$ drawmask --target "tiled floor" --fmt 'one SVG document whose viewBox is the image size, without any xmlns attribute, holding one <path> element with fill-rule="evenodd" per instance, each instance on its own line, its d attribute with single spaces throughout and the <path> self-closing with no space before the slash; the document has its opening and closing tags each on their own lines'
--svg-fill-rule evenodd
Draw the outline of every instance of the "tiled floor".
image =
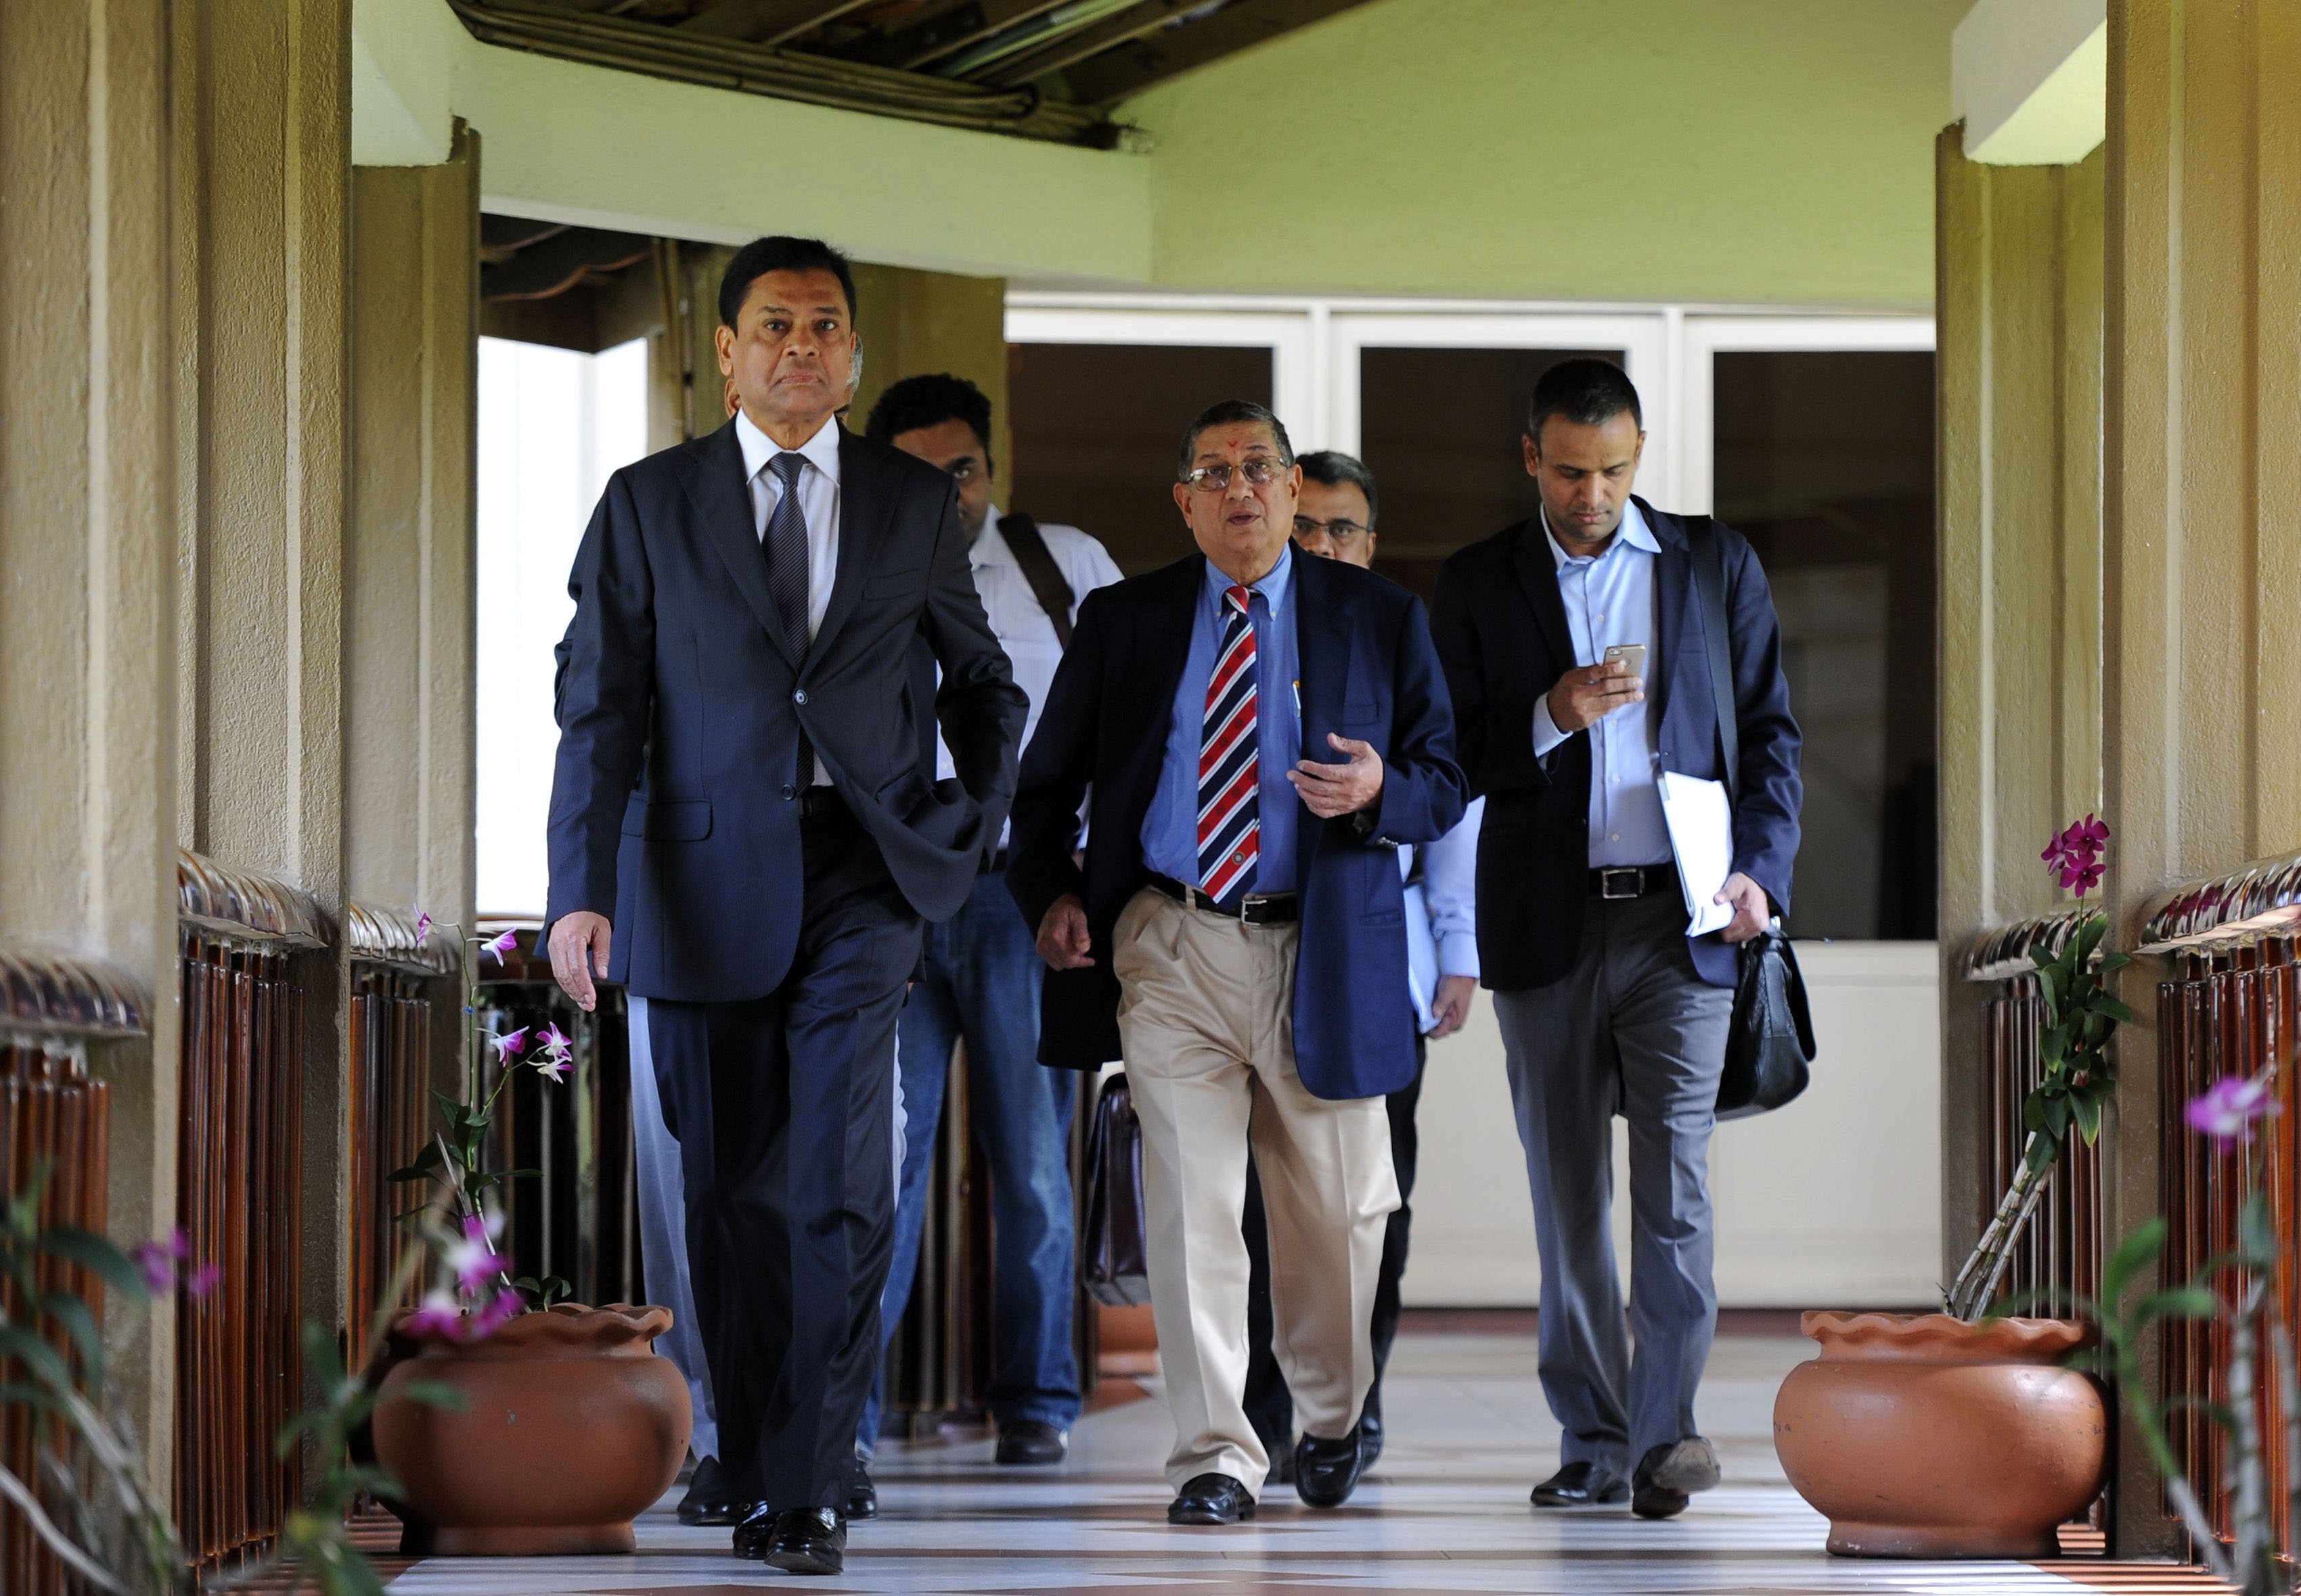
<svg viewBox="0 0 2301 1596">
<path fill-rule="evenodd" d="M 882 1518 L 855 1528 L 843 1578 L 805 1582 L 728 1556 L 728 1532 L 681 1529 L 664 1504 L 640 1525 L 640 1553 L 623 1558 L 428 1561 L 402 1575 L 389 1588 L 399 1596 L 523 1596 L 531 1592 L 709 1596 L 774 1587 L 856 1592 L 950 1593 L 1127 1592 L 1132 1596 L 1218 1596 L 1341 1590 L 1402 1593 L 1486 1592 L 1617 1596 L 1745 1592 L 1904 1592 L 1915 1596 L 2044 1596 L 2088 1587 L 2024 1564 L 1921 1565 L 1834 1560 L 1821 1552 L 1825 1526 L 1785 1485 L 1770 1441 L 1772 1396 L 1784 1373 L 1811 1349 L 1802 1341 L 1721 1339 L 1703 1394 L 1702 1423 L 1719 1446 L 1728 1482 L 1675 1522 L 1644 1524 L 1616 1509 L 1566 1514 L 1532 1510 L 1526 1492 L 1555 1466 L 1557 1436 L 1534 1378 L 1533 1343 L 1527 1338 L 1452 1334 L 1402 1338 L 1385 1392 L 1392 1434 L 1378 1468 L 1343 1509 L 1318 1514 L 1301 1507 L 1290 1490 L 1268 1492 L 1257 1523 L 1222 1531 L 1168 1529 L 1159 1465 L 1171 1434 L 1155 1398 L 1110 1406 L 1081 1422 L 1068 1466 L 1048 1473 L 995 1469 L 986 1439 L 968 1438 L 891 1448 L 881 1454 Z"/>
</svg>

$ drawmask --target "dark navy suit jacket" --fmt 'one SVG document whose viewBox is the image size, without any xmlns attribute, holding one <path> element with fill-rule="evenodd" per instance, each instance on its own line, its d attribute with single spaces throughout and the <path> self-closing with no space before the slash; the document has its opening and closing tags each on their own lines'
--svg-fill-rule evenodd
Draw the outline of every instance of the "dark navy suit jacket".
<svg viewBox="0 0 2301 1596">
<path fill-rule="evenodd" d="M 782 639 L 732 422 L 714 433 L 648 456 L 612 477 L 580 547 L 569 584 L 577 609 L 561 649 L 559 742 L 549 815 L 549 922 L 580 909 L 608 915 L 614 930 L 610 975 L 642 996 L 697 1002 L 758 999 L 782 984 L 794 951 L 803 906 L 796 778 L 801 730 L 843 799 L 879 847 L 898 889 L 925 919 L 948 919 L 966 899 L 1010 803 L 1026 703 L 980 605 L 948 474 L 877 442 L 841 434 L 839 558 L 828 609 L 803 659 L 793 660 Z M 943 673 L 932 700 L 959 780 L 935 783 L 925 732 L 916 644 L 922 639 Z"/>
<path fill-rule="evenodd" d="M 1533 706 L 1577 661 L 1552 555 L 1539 521 L 1529 519 L 1456 553 L 1440 569 L 1431 622 L 1456 708 L 1460 753 L 1474 794 L 1488 797 L 1477 859 L 1478 939 L 1483 985 L 1501 990 L 1546 985 L 1570 972 L 1580 947 L 1587 889 L 1591 739 L 1573 734 L 1539 760 L 1533 750 Z M 1734 814 L 1734 870 L 1748 874 L 1786 913 L 1801 824 L 1800 739 L 1781 668 L 1779 631 L 1765 575 L 1746 539 L 1719 525 L 1739 750 L 1739 794 Z M 1720 780 L 1721 756 L 1701 614 L 1684 520 L 1636 501 L 1661 547 L 1656 571 L 1657 626 L 1645 689 L 1661 769 Z M 1716 932 L 1693 941 L 1693 964 L 1706 982 L 1734 984 L 1736 951 Z"/>
<path fill-rule="evenodd" d="M 1463 777 L 1452 756 L 1452 714 L 1419 600 L 1385 578 L 1295 549 L 1293 562 L 1304 756 L 1335 760 L 1328 732 L 1368 742 L 1385 761 L 1385 781 L 1370 826 L 1347 816 L 1322 822 L 1304 809 L 1295 839 L 1301 927 L 1293 1002 L 1293 1043 L 1300 1080 L 1318 1098 L 1349 1100 L 1402 1090 L 1414 1076 L 1416 1028 L 1407 979 L 1407 943 L 1395 844 L 1429 842 L 1452 827 L 1464 809 Z M 1140 835 L 1158 781 L 1206 561 L 1195 551 L 1186 560 L 1089 594 L 1025 757 L 1013 813 L 1008 885 L 1034 933 L 1050 906 L 1067 892 L 1085 902 L 1094 965 L 1048 974 L 1042 999 L 1042 1063 L 1090 1070 L 1119 1057 L 1119 983 L 1110 969 L 1113 927 L 1125 904 L 1147 882 Z M 1080 802 L 1092 796 L 1084 871 L 1074 863 Z"/>
</svg>

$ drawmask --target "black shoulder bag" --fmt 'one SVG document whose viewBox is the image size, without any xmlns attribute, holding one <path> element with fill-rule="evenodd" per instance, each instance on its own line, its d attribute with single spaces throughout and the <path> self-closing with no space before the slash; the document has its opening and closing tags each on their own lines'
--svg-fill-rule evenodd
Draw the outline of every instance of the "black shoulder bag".
<svg viewBox="0 0 2301 1596">
<path fill-rule="evenodd" d="M 1815 1049 L 1807 997 L 1792 945 L 1776 923 L 1740 947 L 1735 1000 L 1715 1111 L 1720 1120 L 1750 1116 L 1781 1107 L 1806 1090 Z M 1738 798 L 1738 723 L 1730 664 L 1722 544 L 1713 522 L 1707 517 L 1689 517 L 1687 522 L 1729 808 Z"/>
<path fill-rule="evenodd" d="M 1010 513 L 1001 516 L 998 530 L 1016 558 L 1035 598 L 1052 623 L 1059 645 L 1066 648 L 1070 639 L 1075 597 L 1033 518 L 1018 513 Z"/>
</svg>

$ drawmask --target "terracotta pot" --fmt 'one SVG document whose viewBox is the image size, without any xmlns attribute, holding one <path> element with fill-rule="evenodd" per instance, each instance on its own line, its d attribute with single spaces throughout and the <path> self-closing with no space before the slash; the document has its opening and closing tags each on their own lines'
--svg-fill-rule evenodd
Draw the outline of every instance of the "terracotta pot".
<svg viewBox="0 0 2301 1596">
<path fill-rule="evenodd" d="M 2090 1327 L 2067 1321 L 2014 1318 L 1971 1325 L 1949 1315 L 1805 1313 L 1801 1330 L 1821 1345 L 1820 1358 L 1795 1368 L 1778 1394 L 1774 1422 L 1776 1449 L 1793 1487 L 1831 1522 L 1829 1552 L 1868 1557 L 2034 1558 L 2058 1556 L 2057 1527 L 2086 1510 L 2103 1483 L 2109 1421 L 2102 1394 L 2091 1377 L 2059 1366 L 2092 1338 Z"/>
<path fill-rule="evenodd" d="M 673 1486 L 688 1445 L 692 1416 L 687 1385 L 669 1362 L 655 1355 L 651 1342 L 674 1322 L 667 1309 L 613 1305 L 597 1308 L 562 1306 L 515 1318 L 486 1341 L 468 1346 L 434 1336 L 411 1338 L 420 1351 L 386 1374 L 372 1425 L 378 1458 L 400 1483 L 412 1511 L 409 1555 L 515 1556 L 628 1553 L 635 1549 L 632 1521 Z M 407 1400 L 401 1392 L 416 1381 L 443 1383 L 463 1394 L 464 1408 L 456 1412 Z"/>
</svg>

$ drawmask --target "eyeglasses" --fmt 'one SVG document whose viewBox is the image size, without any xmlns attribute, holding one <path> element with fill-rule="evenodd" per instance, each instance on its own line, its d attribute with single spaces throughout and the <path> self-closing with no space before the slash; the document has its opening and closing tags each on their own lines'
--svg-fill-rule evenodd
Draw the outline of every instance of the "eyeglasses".
<svg viewBox="0 0 2301 1596">
<path fill-rule="evenodd" d="M 1293 522 L 1293 531 L 1299 539 L 1322 535 L 1338 545 L 1348 546 L 1360 537 L 1372 534 L 1372 528 L 1342 518 L 1323 522 L 1298 515 Z"/>
<path fill-rule="evenodd" d="M 1228 462 L 1197 468 L 1184 474 L 1181 480 L 1197 492 L 1212 493 L 1226 491 L 1233 480 L 1234 468 Z M 1248 483 L 1257 487 L 1267 486 L 1284 476 L 1290 466 L 1273 456 L 1250 456 L 1239 467 Z"/>
</svg>

